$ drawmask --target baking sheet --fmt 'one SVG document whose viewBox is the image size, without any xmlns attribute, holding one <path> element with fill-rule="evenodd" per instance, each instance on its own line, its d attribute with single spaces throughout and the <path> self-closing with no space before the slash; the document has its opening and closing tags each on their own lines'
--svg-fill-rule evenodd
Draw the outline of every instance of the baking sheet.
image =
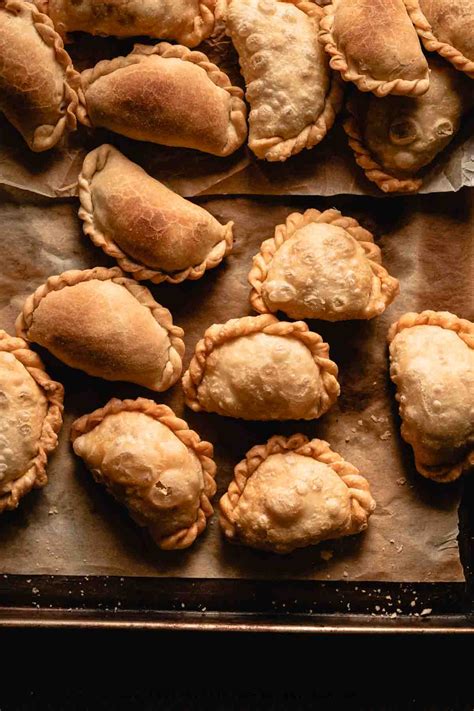
<svg viewBox="0 0 474 711">
<path fill-rule="evenodd" d="M 108 383 L 67 368 L 43 351 L 50 374 L 66 385 L 66 417 L 59 448 L 50 461 L 48 486 L 27 496 L 17 511 L 0 516 L 0 569 L 3 573 L 30 574 L 149 576 L 431 582 L 464 580 L 457 543 L 459 503 L 462 483 L 442 487 L 420 477 L 414 470 L 411 449 L 400 440 L 398 419 L 388 372 L 385 338 L 389 324 L 407 310 L 448 309 L 467 319 L 474 316 L 473 270 L 474 250 L 470 237 L 474 206 L 470 190 L 452 196 L 398 198 L 388 201 L 344 198 L 334 199 L 209 199 L 199 201 L 221 221 L 236 220 L 236 245 L 226 262 L 199 281 L 151 287 L 156 299 L 170 308 L 177 323 L 185 329 L 187 367 L 197 341 L 208 325 L 250 313 L 246 276 L 259 244 L 295 209 L 338 207 L 375 231 L 387 268 L 401 280 L 401 295 L 382 317 L 370 322 L 310 323 L 331 343 L 331 357 L 339 364 L 342 393 L 337 405 L 319 421 L 275 423 L 242 422 L 205 413 L 193 413 L 184 406 L 180 385 L 161 396 L 129 384 Z M 74 458 L 68 440 L 72 420 L 106 403 L 110 397 L 136 397 L 140 395 L 167 403 L 205 438 L 214 443 L 218 468 L 218 497 L 226 489 L 234 467 L 250 447 L 277 433 L 287 435 L 300 431 L 326 440 L 369 479 L 378 507 L 365 534 L 336 542 L 329 542 L 282 557 L 230 545 L 221 538 L 216 515 L 203 536 L 188 551 L 165 553 L 156 549 L 121 509 L 93 480 L 80 461 Z M 30 194 L 3 190 L 0 208 L 2 267 L 0 278 L 0 326 L 13 333 L 13 324 L 26 296 L 50 275 L 71 268 L 113 264 L 82 235 L 75 200 L 52 201 Z"/>
<path fill-rule="evenodd" d="M 245 146 L 228 158 L 215 157 L 191 150 L 170 148 L 133 141 L 104 130 L 92 130 L 82 127 L 53 150 L 39 155 L 27 152 L 19 134 L 0 115 L 0 184 L 30 190 L 51 197 L 75 195 L 81 164 L 87 152 L 104 142 L 112 143 L 133 160 L 138 162 L 155 177 L 186 197 L 205 195 L 276 195 L 280 194 L 333 196 L 339 194 L 368 195 L 383 197 L 383 193 L 367 180 L 355 162 L 339 119 L 323 142 L 310 151 L 305 151 L 282 164 L 274 164 L 258 160 Z M 459 134 L 428 170 L 421 193 L 454 192 L 465 186 L 474 186 L 474 120 L 466 120 Z M 67 47 L 78 71 L 94 65 L 98 60 L 129 54 L 135 41 L 93 37 L 78 32 Z M 245 87 L 238 66 L 238 58 L 229 39 L 221 29 L 214 38 L 203 43 L 200 48 L 229 75 L 233 83 Z M 151 43 L 146 37 L 142 42 Z"/>
</svg>

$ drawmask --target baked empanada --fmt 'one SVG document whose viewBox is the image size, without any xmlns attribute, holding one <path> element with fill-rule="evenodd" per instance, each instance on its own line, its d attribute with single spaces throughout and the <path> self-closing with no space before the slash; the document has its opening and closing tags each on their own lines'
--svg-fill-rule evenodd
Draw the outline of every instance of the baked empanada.
<svg viewBox="0 0 474 711">
<path fill-rule="evenodd" d="M 131 382 L 161 392 L 172 386 L 181 375 L 184 350 L 182 329 L 173 324 L 171 313 L 155 301 L 148 289 L 125 277 L 119 268 L 110 269 L 99 267 L 88 270 L 73 270 L 51 277 L 26 300 L 23 310 L 17 320 L 17 334 L 44 347 L 69 366 L 80 369 L 91 375 L 114 381 L 121 380 Z"/>
<path fill-rule="evenodd" d="M 374 243 L 373 236 L 353 219 L 342 216 L 340 212 L 333 209 L 322 212 L 310 208 L 304 214 L 294 213 L 287 218 L 286 223 L 276 227 L 274 237 L 263 242 L 259 253 L 254 257 L 248 280 L 252 287 L 250 299 L 253 308 L 260 313 L 269 313 L 281 310 L 292 319 L 321 319 L 331 321 L 354 319 L 370 319 L 382 313 L 399 292 L 398 280 L 390 276 L 381 264 L 381 251 Z"/>
<path fill-rule="evenodd" d="M 226 324 L 216 324 L 207 329 L 202 340 L 198 342 L 188 370 L 183 377 L 183 387 L 187 405 L 195 411 L 215 412 L 222 415 L 249 420 L 319 419 L 334 403 L 341 391 L 337 380 L 338 368 L 329 358 L 329 347 L 318 334 L 310 331 L 304 322 L 284 323 L 270 315 L 230 319 Z"/>
<path fill-rule="evenodd" d="M 368 482 L 357 469 L 332 450 L 326 441 L 315 439 L 310 441 L 304 435 L 296 434 L 289 438 L 274 436 L 266 444 L 253 447 L 235 468 L 233 481 L 220 501 L 220 524 L 228 540 L 252 547 L 282 554 L 327 540 L 359 533 L 367 528 L 369 518 L 375 508 L 375 502 L 371 495 Z"/>
<path fill-rule="evenodd" d="M 75 453 L 82 458 L 98 483 L 103 484 L 116 500 L 125 505 L 133 519 L 138 525 L 146 528 L 156 544 L 164 550 L 188 548 L 204 530 L 213 510 L 210 500 L 216 490 L 212 443 L 201 440 L 197 433 L 190 429 L 185 421 L 179 419 L 169 407 L 143 398 L 122 401 L 113 398 L 105 407 L 74 421 L 71 436 Z"/>
<path fill-rule="evenodd" d="M 330 71 L 328 60 L 317 39 L 318 23 L 322 11 L 318 6 L 304 0 L 289 2 L 277 0 L 230 0 L 227 16 L 227 29 L 238 52 L 241 67 L 247 86 L 246 96 L 251 106 L 249 146 L 257 157 L 271 161 L 283 161 L 306 148 L 311 148 L 321 141 L 333 124 L 337 113 L 341 106 L 343 92 L 341 84 Z"/>
<path fill-rule="evenodd" d="M 46 151 L 56 145 L 66 130 L 74 130 L 76 126 L 77 90 L 79 86 L 80 76 L 74 69 L 60 37 L 54 29 L 51 20 L 30 3 L 19 0 L 0 0 L 0 110 L 21 134 L 32 151 Z"/>
<path fill-rule="evenodd" d="M 470 78 L 474 78 L 474 5 L 472 0 L 410 0 L 414 7 L 413 13 L 417 18 L 417 30 L 427 50 L 437 52 L 461 71 L 465 72 Z"/>
<path fill-rule="evenodd" d="M 63 401 L 64 392 L 62 385 L 49 378 L 38 355 L 32 351 L 22 339 L 11 337 L 0 329 L 0 512 L 15 509 L 23 496 L 33 489 L 45 486 L 47 482 L 46 466 L 48 457 L 56 448 L 62 423 Z"/>
<path fill-rule="evenodd" d="M 130 37 L 144 35 L 160 39 L 170 39 L 192 48 L 210 36 L 213 30 L 215 22 L 216 0 L 78 0 L 34 0 L 37 6 L 51 17 L 58 31 L 64 34 L 68 32 L 81 31 L 96 35 L 111 35 L 121 37 Z"/>
<path fill-rule="evenodd" d="M 372 96 L 354 93 L 348 103 L 350 118 L 343 124 L 356 160 L 368 179 L 373 182 L 384 192 L 416 192 L 421 186 L 423 181 L 419 174 L 449 143 L 459 129 L 462 117 L 472 105 L 472 92 L 469 80 L 446 63 L 432 57 L 430 61 L 431 74 L 429 91 L 421 97 L 411 98 L 389 96 L 379 100 Z"/>
<path fill-rule="evenodd" d="M 388 339 L 390 345 L 391 377 L 397 388 L 397 397 L 402 421 L 401 432 L 403 439 L 413 447 L 416 467 L 420 474 L 439 482 L 450 482 L 460 477 L 463 472 L 474 466 L 474 324 L 447 312 L 425 311 L 421 313 L 406 313 L 390 329 Z"/>
<path fill-rule="evenodd" d="M 241 89 L 231 85 L 228 77 L 201 52 L 192 51 L 183 46 L 160 43 L 154 46 L 135 45 L 134 51 L 127 56 L 99 62 L 95 67 L 82 72 L 79 96 L 78 119 L 86 125 L 106 128 L 133 139 L 177 147 L 192 148 L 219 156 L 227 156 L 239 148 L 247 137 L 246 110 Z"/>
<path fill-rule="evenodd" d="M 331 55 L 330 66 L 340 72 L 344 80 L 354 82 L 360 91 L 371 92 L 380 97 L 392 94 L 418 96 L 426 92 L 429 86 L 429 74 L 428 65 L 421 48 L 413 22 L 408 13 L 409 0 L 334 0 L 324 9 L 325 17 L 321 20 L 319 37 L 326 50 Z"/>
<path fill-rule="evenodd" d="M 223 226 L 207 211 L 181 197 L 156 180 L 110 145 L 103 145 L 86 156 L 79 180 L 80 216 L 85 234 L 108 255 L 116 259 L 120 267 L 138 280 L 149 280 L 155 283 L 166 281 L 176 284 L 186 279 L 200 279 L 206 270 L 217 266 L 232 248 L 233 241 L 232 222 Z"/>
</svg>

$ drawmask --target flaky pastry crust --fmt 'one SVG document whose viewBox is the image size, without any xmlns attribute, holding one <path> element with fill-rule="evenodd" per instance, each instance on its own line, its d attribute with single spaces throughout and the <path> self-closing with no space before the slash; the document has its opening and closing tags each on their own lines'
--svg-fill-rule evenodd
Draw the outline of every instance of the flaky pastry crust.
<svg viewBox="0 0 474 711">
<path fill-rule="evenodd" d="M 6 510 L 13 510 L 18 506 L 20 499 L 34 488 L 41 488 L 45 486 L 48 480 L 46 470 L 48 457 L 54 450 L 58 443 L 58 434 L 62 425 L 64 390 L 62 385 L 49 377 L 39 356 L 29 348 L 27 343 L 22 339 L 9 336 L 5 331 L 0 330 L 0 353 L 10 353 L 21 364 L 43 393 L 46 403 L 46 414 L 42 422 L 41 433 L 37 445 L 37 454 L 31 462 L 29 468 L 18 477 L 3 484 L 0 478 L 0 513 Z"/>
<path fill-rule="evenodd" d="M 132 274 L 137 281 L 148 280 L 157 284 L 164 281 L 176 284 L 188 279 L 193 280 L 200 279 L 208 269 L 216 268 L 233 247 L 233 221 L 223 226 L 207 211 L 181 197 L 150 176 L 110 145 L 103 145 L 86 156 L 78 182 L 81 207 L 78 215 L 83 221 L 84 233 L 107 254 L 116 260 L 121 269 Z M 121 241 L 121 230 L 123 240 L 139 252 L 150 255 L 158 263 L 165 259 L 169 264 L 187 261 L 188 267 L 179 269 L 158 268 L 135 258 L 117 243 Z M 94 186 L 94 178 L 101 174 L 101 184 L 96 193 Z M 202 261 L 195 262 L 197 250 Z M 205 246 L 208 250 L 204 257 L 201 253 Z M 98 213 L 100 208 L 102 220 Z"/>
<path fill-rule="evenodd" d="M 367 528 L 369 518 L 375 509 L 375 502 L 371 495 L 368 482 L 355 467 L 332 450 L 327 442 L 317 439 L 310 440 L 302 434 L 296 434 L 288 438 L 274 435 L 266 444 L 253 447 L 235 468 L 234 477 L 220 502 L 220 526 L 229 541 L 279 553 L 288 553 L 296 548 L 316 544 L 324 540 L 357 534 Z M 302 483 L 296 481 L 296 493 L 292 490 L 293 478 L 287 477 L 287 497 L 280 491 L 280 498 L 274 502 L 270 500 L 276 491 L 263 487 L 260 493 L 268 520 L 266 531 L 260 528 L 261 516 L 257 528 L 246 528 L 238 505 L 250 480 L 267 460 L 275 455 L 286 455 L 293 454 L 315 460 L 334 471 L 346 487 L 349 500 L 349 514 L 344 520 L 328 530 L 306 530 L 299 532 L 298 538 L 291 537 L 300 519 L 304 523 L 303 503 L 306 496 L 311 495 L 311 486 L 315 481 Z M 271 538 L 271 533 L 279 533 L 278 541 Z M 245 514 L 253 503 L 248 499 Z M 253 504 L 262 506 L 262 501 L 255 499 Z M 276 462 L 274 468 L 279 468 Z"/>
<path fill-rule="evenodd" d="M 427 310 L 420 313 L 407 313 L 391 326 L 388 335 L 390 349 L 391 377 L 398 390 L 396 396 L 402 421 L 401 432 L 403 439 L 413 447 L 416 468 L 421 475 L 441 483 L 452 482 L 474 466 L 474 379 L 472 375 L 474 362 L 474 324 L 451 313 Z M 421 327 L 425 326 L 438 328 L 455 333 L 471 354 L 471 368 L 460 365 L 452 342 L 442 342 L 442 360 L 439 356 L 440 346 L 435 352 L 432 363 L 424 362 L 424 372 L 420 372 L 420 366 L 413 361 L 413 345 L 407 356 L 400 352 L 400 348 L 408 348 L 406 344 L 399 345 L 399 336 L 414 328 L 414 338 L 419 337 Z M 436 334 L 430 331 L 428 337 L 418 346 L 416 355 L 429 360 L 430 347 L 434 349 Z M 410 373 L 405 372 L 401 359 L 410 361 Z M 442 381 L 443 373 L 453 379 L 444 388 Z M 465 441 L 459 442 L 459 429 L 464 429 Z M 434 424 L 443 429 L 441 434 L 432 431 Z M 456 367 L 461 368 L 462 384 L 456 373 Z M 408 374 L 410 376 L 409 387 L 403 387 Z M 414 398 L 418 394 L 421 398 L 421 407 Z M 454 391 L 453 383 L 456 379 L 459 392 Z M 466 382 L 470 374 L 470 388 Z M 416 391 L 412 385 L 415 378 Z M 433 385 L 433 379 L 438 381 Z"/>
<path fill-rule="evenodd" d="M 281 309 L 293 318 L 324 318 L 331 321 L 349 318 L 370 319 L 382 313 L 393 300 L 399 291 L 398 280 L 390 276 L 387 271 L 381 264 L 381 251 L 374 242 L 373 235 L 362 227 L 355 219 L 343 216 L 339 211 L 332 209 L 321 212 L 315 209 L 310 209 L 302 213 L 290 214 L 285 223 L 276 227 L 274 237 L 263 242 L 259 252 L 253 259 L 253 266 L 248 277 L 251 286 L 250 303 L 258 313 L 271 313 Z M 341 229 L 361 246 L 373 275 L 369 297 L 365 305 L 355 313 L 351 311 L 348 316 L 343 309 L 337 314 L 331 313 L 329 305 L 320 306 L 311 313 L 309 308 L 304 308 L 308 313 L 298 315 L 294 312 L 302 307 L 298 303 L 298 294 L 294 295 L 296 302 L 286 312 L 284 307 L 272 302 L 268 295 L 264 296 L 264 286 L 276 254 L 283 245 L 296 236 L 301 229 L 311 224 L 322 225 L 332 225 Z M 329 265 L 330 271 L 327 276 L 327 282 L 332 278 L 332 265 L 330 261 Z M 314 269 L 314 265 L 308 267 L 308 279 Z M 352 260 L 348 265 L 348 269 L 354 266 Z M 302 267 L 302 261 L 299 257 L 299 266 Z M 316 280 L 315 288 L 317 293 L 318 285 Z"/>
<path fill-rule="evenodd" d="M 213 457 L 213 446 L 209 442 L 203 441 L 195 431 L 191 430 L 185 421 L 177 417 L 171 408 L 143 398 L 122 401 L 115 398 L 108 402 L 106 406 L 80 418 L 73 423 L 71 434 L 71 440 L 73 444 L 81 437 L 91 432 L 109 416 L 127 412 L 140 413 L 159 422 L 166 427 L 191 451 L 196 455 L 202 470 L 203 484 L 195 521 L 187 527 L 165 536 L 160 535 L 160 506 L 154 502 L 150 491 L 160 483 L 151 484 L 149 480 L 135 480 L 132 487 L 129 481 L 125 484 L 108 480 L 106 473 L 93 469 L 92 474 L 97 482 L 105 485 L 110 493 L 120 502 L 133 509 L 133 504 L 149 503 L 154 515 L 142 515 L 137 523 L 142 526 L 146 526 L 157 545 L 164 550 L 183 549 L 192 545 L 197 537 L 205 530 L 208 518 L 213 514 L 213 508 L 210 500 L 216 492 L 215 476 L 216 467 Z"/>
</svg>

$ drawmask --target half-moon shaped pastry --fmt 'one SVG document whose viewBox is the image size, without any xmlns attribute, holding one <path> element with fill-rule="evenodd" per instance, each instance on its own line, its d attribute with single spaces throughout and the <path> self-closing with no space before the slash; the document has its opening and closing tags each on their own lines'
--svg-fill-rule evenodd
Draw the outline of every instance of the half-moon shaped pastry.
<svg viewBox="0 0 474 711">
<path fill-rule="evenodd" d="M 62 423 L 63 401 L 64 392 L 62 385 L 49 378 L 38 355 L 32 351 L 24 340 L 12 337 L 0 329 L 0 512 L 17 508 L 21 498 L 34 488 L 44 487 L 47 482 L 46 466 L 48 457 L 56 448 Z"/>
<path fill-rule="evenodd" d="M 59 32 L 64 35 L 69 32 L 80 31 L 95 35 L 111 35 L 121 37 L 129 37 L 145 35 L 159 39 L 170 39 L 192 48 L 210 36 L 214 28 L 216 5 L 216 0 L 125 0 L 63 0 L 35 0 L 36 5 L 50 16 Z"/>
<path fill-rule="evenodd" d="M 46 151 L 56 145 L 66 130 L 73 130 L 77 127 L 75 113 L 78 101 L 79 74 L 73 69 L 71 59 L 64 49 L 63 42 L 53 27 L 53 23 L 32 4 L 18 0 L 0 0 L 0 110 L 21 134 L 32 151 Z"/>
<path fill-rule="evenodd" d="M 385 192 L 416 192 L 421 186 L 423 181 L 419 174 L 450 142 L 459 129 L 462 117 L 472 105 L 472 91 L 468 80 L 448 64 L 432 57 L 430 61 L 431 74 L 429 91 L 421 97 L 411 98 L 390 96 L 380 99 L 354 92 L 347 105 L 350 115 L 344 126 L 357 163 L 364 170 L 366 177 Z"/>
<path fill-rule="evenodd" d="M 17 333 L 26 339 L 47 348 L 52 354 L 69 366 L 82 370 L 90 375 L 113 381 L 121 380 L 131 382 L 161 392 L 172 386 L 181 375 L 184 350 L 182 329 L 173 324 L 171 313 L 155 301 L 148 289 L 125 277 L 119 268 L 110 269 L 99 267 L 88 270 L 73 270 L 51 277 L 26 300 L 23 310 L 17 320 Z"/>
<path fill-rule="evenodd" d="M 329 347 L 318 334 L 311 332 L 304 322 L 285 323 L 269 315 L 228 320 L 226 324 L 216 324 L 207 329 L 202 340 L 198 342 L 188 370 L 183 377 L 183 387 L 187 405 L 196 412 L 202 410 L 236 418 L 259 420 L 315 419 L 323 415 L 334 403 L 339 395 L 340 389 L 337 379 L 338 369 L 335 363 L 329 359 Z"/>
<path fill-rule="evenodd" d="M 327 442 L 317 439 L 310 440 L 301 433 L 288 438 L 274 435 L 266 444 L 253 447 L 235 468 L 234 478 L 220 501 L 220 525 L 229 541 L 243 544 L 251 547 L 283 554 L 327 540 L 360 533 L 367 528 L 369 518 L 375 508 L 375 502 L 371 495 L 368 482 L 357 469 L 332 450 Z"/>
<path fill-rule="evenodd" d="M 250 301 L 253 308 L 261 314 L 282 311 L 292 319 L 321 319 L 331 321 L 354 319 L 370 319 L 384 312 L 400 290 L 398 280 L 390 276 L 381 263 L 381 251 L 374 243 L 372 234 L 360 226 L 355 219 L 342 216 L 335 208 L 323 212 L 309 208 L 304 214 L 294 213 L 287 218 L 286 223 L 276 227 L 274 237 L 263 242 L 259 252 L 253 259 L 253 266 L 249 274 L 249 282 L 252 287 Z"/>
<path fill-rule="evenodd" d="M 325 16 L 321 21 L 319 37 L 326 50 L 331 55 L 330 66 L 340 72 L 344 80 L 354 82 L 361 92 L 371 92 L 380 97 L 390 94 L 418 96 L 426 92 L 429 86 L 429 74 L 428 65 L 421 48 L 413 22 L 408 13 L 408 0 L 334 0 L 324 8 Z"/>
<path fill-rule="evenodd" d="M 452 63 L 457 69 L 466 73 L 470 78 L 474 78 L 474 6 L 471 0 L 411 0 L 414 6 L 412 14 L 416 15 L 417 21 L 416 26 L 424 45 L 428 51 L 437 52 L 445 59 Z"/>
<path fill-rule="evenodd" d="M 136 45 L 132 53 L 127 56 L 99 62 L 95 67 L 82 72 L 78 119 L 86 125 L 106 128 L 133 139 L 177 147 L 191 148 L 219 156 L 227 156 L 239 148 L 247 137 L 246 110 L 241 89 L 232 86 L 228 77 L 201 52 L 192 51 L 183 46 L 160 43 L 154 46 Z"/>
<path fill-rule="evenodd" d="M 216 466 L 213 460 L 213 445 L 203 440 L 167 406 L 143 398 L 123 401 L 112 399 L 105 407 L 74 421 L 71 436 L 75 453 L 82 458 L 98 483 L 103 484 L 116 500 L 125 505 L 133 519 L 140 526 L 145 527 L 156 544 L 164 550 L 188 548 L 204 530 L 213 510 L 210 499 L 216 491 L 215 478 Z"/>
<path fill-rule="evenodd" d="M 421 313 L 406 313 L 390 329 L 388 339 L 390 345 L 391 377 L 397 388 L 397 398 L 402 421 L 401 432 L 403 439 L 413 447 L 416 467 L 419 473 L 438 482 L 451 482 L 460 477 L 463 472 L 474 466 L 474 324 L 447 312 L 425 311 Z"/>
<path fill-rule="evenodd" d="M 108 255 L 116 259 L 120 267 L 138 280 L 149 280 L 155 283 L 166 281 L 176 284 L 186 279 L 200 279 L 206 270 L 217 266 L 231 250 L 233 242 L 232 221 L 223 227 L 207 210 L 184 199 L 153 178 L 110 145 L 103 145 L 87 155 L 79 179 L 79 196 L 81 203 L 79 213 L 85 234 Z"/>
<path fill-rule="evenodd" d="M 321 141 L 332 126 L 342 103 L 343 90 L 341 84 L 330 71 L 328 60 L 317 38 L 318 24 L 322 11 L 318 6 L 305 0 L 286 2 L 278 0 L 231 0 L 227 16 L 227 29 L 238 52 L 241 67 L 247 86 L 246 96 L 251 106 L 249 146 L 258 158 L 274 161 L 283 161 L 306 148 L 311 148 Z"/>
</svg>

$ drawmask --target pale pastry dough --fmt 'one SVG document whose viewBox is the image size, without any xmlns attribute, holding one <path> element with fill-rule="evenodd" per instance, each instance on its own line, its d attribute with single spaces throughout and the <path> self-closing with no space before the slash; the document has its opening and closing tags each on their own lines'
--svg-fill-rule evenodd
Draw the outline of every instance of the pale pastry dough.
<svg viewBox="0 0 474 711">
<path fill-rule="evenodd" d="M 354 82 L 360 91 L 371 92 L 380 97 L 390 94 L 418 96 L 426 92 L 429 86 L 429 74 L 428 65 L 423 53 L 413 24 L 416 20 L 415 16 L 410 17 L 408 13 L 412 0 L 334 0 L 324 9 L 325 15 L 321 21 L 319 37 L 326 50 L 331 56 L 330 66 L 340 72 L 344 80 Z"/>
<path fill-rule="evenodd" d="M 322 11 L 318 6 L 304 0 L 289 2 L 277 0 L 230 0 L 227 16 L 227 30 L 239 54 L 240 65 L 247 85 L 246 97 L 251 105 L 249 146 L 257 157 L 271 161 L 283 161 L 306 148 L 311 148 L 321 141 L 332 126 L 341 106 L 343 92 L 341 84 L 330 71 L 328 60 L 317 38 L 318 24 Z"/>
<path fill-rule="evenodd" d="M 327 540 L 359 533 L 367 528 L 369 518 L 375 508 L 375 502 L 371 495 L 368 482 L 357 469 L 332 450 L 326 441 L 315 439 L 310 441 L 301 433 L 288 438 L 274 435 L 266 444 L 253 447 L 235 468 L 233 481 L 220 501 L 220 522 L 223 532 L 230 541 L 282 554 Z"/>
<path fill-rule="evenodd" d="M 79 96 L 78 119 L 86 125 L 105 128 L 134 139 L 171 146 L 191 148 L 219 156 L 227 156 L 239 148 L 247 137 L 246 110 L 241 89 L 231 85 L 229 78 L 201 52 L 192 51 L 183 46 L 160 43 L 154 46 L 136 45 L 134 51 L 127 56 L 99 62 L 95 67 L 82 72 Z"/>
<path fill-rule="evenodd" d="M 207 329 L 202 340 L 198 342 L 188 370 L 183 377 L 183 387 L 187 405 L 195 411 L 215 412 L 222 415 L 249 420 L 266 420 L 309 419 L 319 418 L 334 404 L 341 390 L 337 380 L 338 368 L 329 358 L 329 347 L 318 334 L 311 332 L 304 322 L 285 323 L 269 315 L 229 320 L 226 324 L 216 324 Z"/>
<path fill-rule="evenodd" d="M 86 156 L 79 180 L 80 216 L 85 234 L 108 255 L 116 259 L 120 267 L 138 280 L 149 280 L 155 283 L 165 281 L 176 284 L 186 279 L 200 279 L 206 270 L 217 266 L 232 249 L 233 240 L 232 221 L 223 227 L 208 211 L 181 197 L 156 180 L 110 145 L 103 145 Z"/>
<path fill-rule="evenodd" d="M 38 152 L 48 150 L 58 143 L 65 131 L 70 131 L 76 128 L 77 91 L 80 79 L 79 74 L 74 70 L 69 56 L 64 49 L 63 42 L 53 27 L 51 20 L 30 3 L 19 0 L 0 0 L 0 110 L 22 135 L 31 150 Z"/>
<path fill-rule="evenodd" d="M 17 333 L 26 339 L 40 344 L 69 366 L 80 369 L 91 375 L 114 381 L 122 380 L 138 384 L 156 391 L 166 390 L 174 384 L 181 374 L 184 349 L 182 329 L 174 325 L 170 312 L 155 301 L 148 289 L 125 277 L 119 268 L 110 269 L 99 267 L 88 270 L 73 270 L 51 277 L 26 300 L 23 310 L 17 320 Z"/>
<path fill-rule="evenodd" d="M 79 0 L 34 0 L 37 6 L 51 17 L 58 31 L 63 35 L 68 32 L 81 31 L 96 35 L 112 35 L 120 37 L 129 37 L 145 35 L 160 39 L 171 39 L 189 47 L 194 47 L 211 35 L 214 28 L 216 7 L 216 0 Z"/>
<path fill-rule="evenodd" d="M 439 482 L 450 482 L 460 477 L 463 472 L 474 467 L 474 324 L 447 312 L 425 311 L 421 313 L 406 313 L 390 329 L 388 339 L 390 345 L 391 377 L 397 387 L 397 399 L 400 404 L 401 428 L 402 437 L 413 447 L 416 467 L 420 474 Z"/>
<path fill-rule="evenodd" d="M 319 319 L 334 321 L 353 319 L 370 319 L 382 313 L 399 292 L 398 280 L 390 276 L 381 264 L 381 251 L 374 243 L 373 236 L 353 219 L 342 216 L 340 212 L 333 209 L 322 212 L 310 208 L 304 214 L 294 213 L 287 218 L 286 223 L 276 227 L 274 237 L 262 243 L 259 253 L 253 258 L 253 266 L 249 274 L 249 282 L 252 287 L 250 301 L 253 308 L 260 313 L 269 313 L 281 310 L 292 319 Z"/>
<path fill-rule="evenodd" d="M 138 525 L 146 528 L 156 544 L 164 550 L 188 548 L 204 530 L 213 510 L 210 500 L 216 491 L 215 478 L 216 466 L 213 460 L 213 445 L 203 440 L 167 406 L 143 398 L 123 401 L 114 398 L 103 408 L 82 417 L 73 424 L 71 436 L 75 453 L 83 459 L 98 483 L 103 484 L 118 501 L 126 506 L 131 516 Z"/>
<path fill-rule="evenodd" d="M 409 0 L 413 7 L 413 14 L 417 19 L 416 27 L 424 45 L 428 51 L 438 52 L 445 59 L 452 63 L 455 68 L 466 73 L 470 78 L 474 79 L 474 5 L 472 0 Z"/>
<path fill-rule="evenodd" d="M 354 93 L 347 106 L 351 117 L 343 124 L 357 163 L 364 171 L 368 179 L 373 182 L 384 192 L 416 192 L 421 186 L 423 181 L 420 173 L 450 142 L 459 129 L 462 117 L 472 105 L 472 92 L 469 81 L 448 64 L 432 56 L 429 61 L 431 73 L 429 92 L 420 97 L 412 98 L 389 96 L 379 100 L 371 96 Z"/>
<path fill-rule="evenodd" d="M 0 331 L 0 512 L 17 508 L 21 498 L 34 488 L 41 488 L 47 484 L 46 466 L 48 457 L 56 448 L 58 441 L 58 434 L 62 425 L 63 401 L 64 393 L 62 385 L 52 380 L 45 371 L 44 366 L 38 355 L 32 351 L 24 340 L 9 336 L 5 331 Z"/>
</svg>

